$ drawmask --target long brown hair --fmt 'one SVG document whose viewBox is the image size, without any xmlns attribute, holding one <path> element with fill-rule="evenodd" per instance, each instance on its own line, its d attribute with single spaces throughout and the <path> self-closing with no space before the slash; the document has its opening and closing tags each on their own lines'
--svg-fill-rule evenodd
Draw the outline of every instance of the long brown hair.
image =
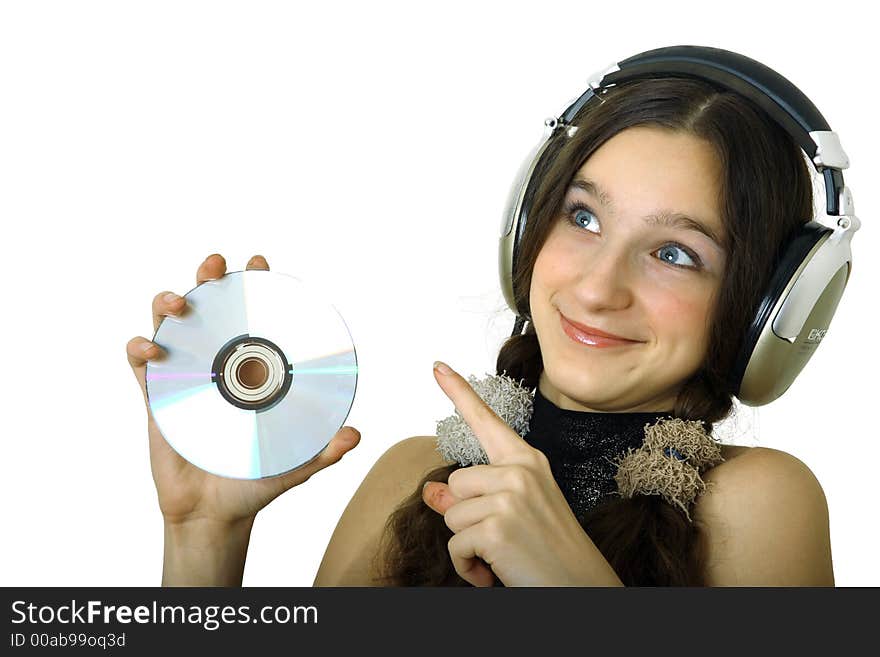
<svg viewBox="0 0 880 657">
<path fill-rule="evenodd" d="M 533 265 L 560 209 L 570 181 L 590 155 L 617 133 L 632 126 L 652 126 L 688 134 L 706 141 L 714 148 L 722 168 L 720 207 L 725 233 L 726 264 L 711 320 L 707 353 L 700 369 L 684 383 L 674 405 L 674 417 L 715 423 L 727 417 L 733 407 L 733 391 L 724 373 L 731 371 L 737 352 L 786 240 L 802 224 L 813 218 L 812 175 L 800 147 L 765 112 L 746 98 L 690 78 L 665 77 L 627 82 L 604 91 L 599 102 L 589 103 L 572 122 L 579 127 L 573 137 L 552 143 L 553 158 L 543 171 L 520 247 L 513 288 L 521 307 L 527 308 Z M 578 520 L 625 585 L 703 585 L 705 552 L 699 524 L 689 522 L 683 513 L 658 496 L 636 496 L 632 498 L 611 497 Z M 394 585 L 470 586 L 453 569 L 446 546 L 452 535 L 442 516 L 423 504 L 420 485 L 425 481 L 446 481 L 459 464 L 452 464 L 430 471 L 414 491 L 388 518 L 377 558 L 378 583 Z M 543 364 L 536 333 L 530 321 L 524 334 L 508 338 L 499 351 L 495 370 L 536 389 Z"/>
</svg>

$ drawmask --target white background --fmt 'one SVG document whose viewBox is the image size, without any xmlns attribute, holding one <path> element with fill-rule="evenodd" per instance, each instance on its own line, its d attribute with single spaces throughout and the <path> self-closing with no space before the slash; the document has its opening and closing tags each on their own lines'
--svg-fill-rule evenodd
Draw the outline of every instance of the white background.
<svg viewBox="0 0 880 657">
<path fill-rule="evenodd" d="M 346 422 L 362 431 L 362 443 L 342 461 L 274 501 L 257 516 L 243 584 L 310 586 L 338 517 L 369 468 L 388 447 L 411 435 L 431 435 L 453 408 L 430 374 L 431 362 L 442 358 L 463 374 L 493 372 L 497 349 L 514 322 L 498 290 L 496 248 L 502 207 L 516 167 L 541 135 L 543 120 L 584 90 L 589 73 L 646 49 L 679 44 L 709 45 L 741 52 L 778 70 L 811 97 L 840 136 L 853 165 L 845 174 L 864 225 L 854 242 L 854 272 L 826 340 L 784 398 L 757 410 L 744 407 L 746 425 L 731 441 L 778 448 L 799 456 L 820 479 L 829 501 L 837 585 L 880 585 L 875 502 L 878 449 L 873 389 L 878 362 L 876 346 L 863 343 L 876 326 L 877 137 L 871 122 L 876 41 L 868 3 L 754 3 L 666 3 L 604 7 L 584 1 L 496 4 L 195 2 L 4 2 L 0 7 L 0 206 L 3 279 L 2 363 L 2 528 L 0 585 L 158 585 L 162 574 L 162 524 L 149 467 L 144 403 L 124 355 L 129 337 L 151 336 L 150 301 L 159 290 L 189 291 L 199 263 L 213 251 L 225 254 L 231 271 L 242 269 L 251 254 L 265 254 L 272 269 L 322 284 L 354 336 L 360 367 L 356 401 Z"/>
</svg>

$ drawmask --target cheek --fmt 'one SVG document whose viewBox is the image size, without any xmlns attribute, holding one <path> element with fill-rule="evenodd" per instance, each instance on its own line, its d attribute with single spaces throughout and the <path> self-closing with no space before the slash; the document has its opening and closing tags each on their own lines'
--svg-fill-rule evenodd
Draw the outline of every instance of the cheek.
<svg viewBox="0 0 880 657">
<path fill-rule="evenodd" d="M 557 230 L 553 230 L 548 236 L 536 259 L 532 274 L 533 283 L 541 287 L 551 287 L 577 275 L 574 265 L 578 260 L 578 254 L 571 244 L 566 244 L 565 240 L 559 239 Z"/>
<path fill-rule="evenodd" d="M 661 342 L 665 339 L 687 339 L 692 346 L 696 341 L 701 345 L 705 343 L 708 333 L 711 305 L 711 294 L 701 286 L 694 286 L 689 289 L 679 286 L 674 290 L 656 290 L 655 294 L 646 296 L 646 303 L 658 333 L 658 338 Z"/>
<path fill-rule="evenodd" d="M 543 314 L 543 306 L 547 301 L 551 291 L 565 286 L 567 276 L 564 263 L 572 262 L 564 253 L 564 249 L 559 249 L 559 241 L 554 241 L 551 234 L 539 252 L 533 267 L 530 288 L 530 306 L 534 320 L 538 320 Z"/>
</svg>

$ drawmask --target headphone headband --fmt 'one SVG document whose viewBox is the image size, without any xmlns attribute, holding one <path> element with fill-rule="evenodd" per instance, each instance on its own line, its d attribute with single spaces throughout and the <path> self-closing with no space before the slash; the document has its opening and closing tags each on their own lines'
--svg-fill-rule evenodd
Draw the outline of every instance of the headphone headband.
<svg viewBox="0 0 880 657">
<path fill-rule="evenodd" d="M 827 215 L 841 214 L 840 195 L 845 186 L 841 170 L 849 168 L 849 160 L 841 145 L 838 135 L 830 129 L 828 122 L 808 97 L 785 77 L 762 63 L 738 53 L 710 47 L 680 45 L 647 51 L 613 64 L 591 76 L 589 89 L 559 114 L 560 124 L 570 125 L 577 114 L 597 91 L 630 80 L 672 76 L 691 77 L 712 84 L 721 90 L 733 91 L 746 97 L 760 107 L 779 125 L 784 129 L 807 154 L 817 171 L 825 177 Z"/>
</svg>

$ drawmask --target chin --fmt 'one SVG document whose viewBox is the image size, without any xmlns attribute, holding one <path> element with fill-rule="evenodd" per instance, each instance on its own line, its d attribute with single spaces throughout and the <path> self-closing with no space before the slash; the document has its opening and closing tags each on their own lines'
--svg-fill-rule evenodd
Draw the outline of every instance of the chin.
<svg viewBox="0 0 880 657">
<path fill-rule="evenodd" d="M 607 401 L 615 398 L 616 394 L 609 385 L 607 375 L 592 368 L 588 369 L 578 365 L 576 361 L 567 358 L 553 360 L 544 363 L 544 370 L 549 384 L 559 392 L 573 400 L 581 402 L 585 405 Z"/>
</svg>

